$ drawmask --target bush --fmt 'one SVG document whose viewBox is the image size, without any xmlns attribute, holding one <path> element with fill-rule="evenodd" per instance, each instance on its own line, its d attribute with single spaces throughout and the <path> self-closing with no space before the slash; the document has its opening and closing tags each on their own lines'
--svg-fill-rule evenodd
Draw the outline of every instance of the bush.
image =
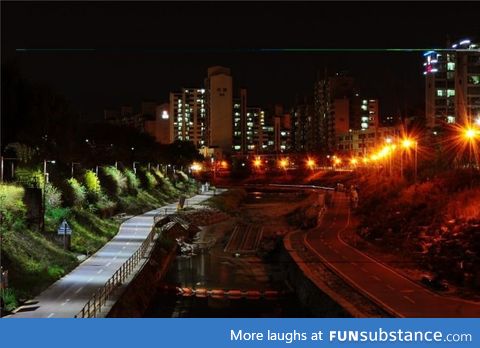
<svg viewBox="0 0 480 348">
<path fill-rule="evenodd" d="M 9 312 L 15 309 L 18 305 L 18 304 L 15 293 L 13 289 L 8 288 L 3 290 L 2 297 L 4 302 L 5 310 Z"/>
<path fill-rule="evenodd" d="M 53 265 L 48 267 L 47 272 L 50 277 L 54 279 L 58 279 L 62 277 L 65 273 L 64 269 L 62 267 L 55 265 Z"/>
<path fill-rule="evenodd" d="M 89 170 L 87 170 L 84 176 L 85 186 L 86 190 L 91 193 L 95 195 L 99 195 L 101 191 L 101 186 L 100 181 L 97 176 L 93 171 Z"/>
<path fill-rule="evenodd" d="M 47 210 L 61 207 L 62 203 L 62 195 L 61 191 L 50 183 L 49 182 L 46 186 L 46 197 L 45 195 L 46 203 L 46 208 Z"/>
<path fill-rule="evenodd" d="M 127 180 L 125 176 L 116 168 L 112 166 L 107 167 L 103 167 L 100 173 L 100 181 L 102 185 L 105 189 L 108 195 L 112 197 L 116 197 L 120 195 L 126 191 L 127 187 Z"/>
<path fill-rule="evenodd" d="M 145 175 L 145 181 L 146 185 L 145 185 L 148 190 L 151 190 L 155 188 L 158 184 L 158 183 L 154 175 L 149 172 L 146 172 Z"/>
<path fill-rule="evenodd" d="M 21 187 L 13 185 L 1 184 L 0 187 L 0 210 L 3 212 L 7 210 L 14 212 L 17 211 L 24 211 L 23 195 L 24 197 L 24 189 Z"/>
<path fill-rule="evenodd" d="M 43 173 L 39 170 L 35 170 L 24 168 L 17 168 L 15 172 L 15 180 L 21 185 L 25 187 L 28 187 L 35 186 L 43 189 L 44 177 Z"/>
<path fill-rule="evenodd" d="M 68 206 L 82 206 L 85 201 L 86 197 L 86 191 L 84 187 L 74 178 L 72 178 L 65 181 L 63 189 L 63 193 L 64 203 Z"/>
<path fill-rule="evenodd" d="M 126 179 L 128 191 L 129 194 L 135 195 L 138 193 L 139 181 L 137 177 L 133 171 L 129 169 L 125 169 L 124 174 Z"/>
</svg>

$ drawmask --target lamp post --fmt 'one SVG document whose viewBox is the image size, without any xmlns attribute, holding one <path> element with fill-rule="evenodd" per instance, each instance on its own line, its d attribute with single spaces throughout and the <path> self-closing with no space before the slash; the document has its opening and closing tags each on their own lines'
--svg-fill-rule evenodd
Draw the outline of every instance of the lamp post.
<svg viewBox="0 0 480 348">
<path fill-rule="evenodd" d="M 43 193 L 42 222 L 42 231 L 46 230 L 45 229 L 45 223 L 46 205 L 46 185 L 49 181 L 49 174 L 47 171 L 47 164 L 50 163 L 54 164 L 57 162 L 54 160 L 44 160 L 43 163 L 43 172 L 44 178 Z"/>
<path fill-rule="evenodd" d="M 402 149 L 407 151 L 413 148 L 414 152 L 414 183 L 416 183 L 417 179 L 418 154 L 418 143 L 415 139 L 411 139 L 411 138 L 406 137 L 402 139 L 401 145 Z M 401 176 L 403 179 L 403 150 L 401 153 Z"/>
<path fill-rule="evenodd" d="M 469 149 L 469 168 L 473 167 L 472 166 L 472 157 L 474 144 L 475 142 L 478 138 L 480 134 L 480 131 L 476 129 L 471 127 L 468 127 L 463 130 L 463 136 L 466 141 L 467 141 Z M 476 163 L 476 158 L 475 161 Z"/>
<path fill-rule="evenodd" d="M 77 162 L 71 162 L 71 178 L 73 178 L 74 174 L 74 167 L 75 165 L 79 165 L 81 163 Z"/>
<path fill-rule="evenodd" d="M 134 161 L 132 165 L 133 171 L 136 175 L 137 171 L 136 164 L 140 163 L 136 161 Z"/>
</svg>

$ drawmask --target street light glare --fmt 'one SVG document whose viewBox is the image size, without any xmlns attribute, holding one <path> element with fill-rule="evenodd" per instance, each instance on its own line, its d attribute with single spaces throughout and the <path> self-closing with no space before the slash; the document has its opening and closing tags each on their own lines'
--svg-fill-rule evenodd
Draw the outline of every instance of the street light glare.
<svg viewBox="0 0 480 348">
<path fill-rule="evenodd" d="M 308 158 L 306 162 L 308 167 L 312 169 L 315 165 L 315 161 L 313 159 L 309 158 Z"/>
<path fill-rule="evenodd" d="M 281 159 L 280 161 L 280 165 L 282 168 L 286 168 L 288 164 L 288 160 L 286 159 Z"/>
<path fill-rule="evenodd" d="M 464 135 L 467 140 L 471 140 L 475 138 L 477 135 L 477 131 L 475 129 L 471 128 L 466 128 L 464 132 Z"/>
<path fill-rule="evenodd" d="M 402 141 L 402 147 L 406 149 L 408 149 L 412 147 L 413 145 L 413 141 L 410 139 L 407 138 Z"/>
<path fill-rule="evenodd" d="M 259 168 L 261 166 L 262 162 L 260 158 L 258 156 L 253 162 L 254 166 L 257 168 Z"/>
</svg>

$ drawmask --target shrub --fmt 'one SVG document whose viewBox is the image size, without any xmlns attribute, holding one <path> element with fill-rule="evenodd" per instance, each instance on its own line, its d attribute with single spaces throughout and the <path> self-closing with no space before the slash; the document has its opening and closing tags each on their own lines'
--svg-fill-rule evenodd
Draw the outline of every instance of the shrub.
<svg viewBox="0 0 480 348">
<path fill-rule="evenodd" d="M 13 289 L 8 288 L 3 290 L 2 295 L 5 307 L 5 310 L 9 312 L 15 309 L 18 305 L 18 301 L 17 301 L 15 293 Z"/>
<path fill-rule="evenodd" d="M 39 170 L 34 170 L 26 168 L 17 168 L 15 172 L 15 180 L 20 184 L 25 187 L 29 187 L 35 185 L 43 189 L 44 177 L 43 173 Z"/>
<path fill-rule="evenodd" d="M 68 206 L 81 206 L 85 202 L 86 196 L 86 191 L 84 187 L 74 178 L 70 179 L 66 180 L 63 189 L 63 193 L 64 203 Z"/>
<path fill-rule="evenodd" d="M 178 171 L 176 172 L 178 176 L 177 176 L 179 180 L 184 182 L 188 181 L 188 175 L 186 174 L 182 171 Z"/>
<path fill-rule="evenodd" d="M 145 174 L 145 178 L 146 188 L 150 190 L 154 188 L 158 185 L 157 179 L 154 176 L 154 175 L 149 172 L 146 172 Z"/>
<path fill-rule="evenodd" d="M 115 197 L 125 192 L 127 188 L 127 180 L 125 176 L 116 168 L 112 166 L 107 167 L 103 167 L 100 173 L 100 181 L 102 185 L 106 191 L 111 197 Z"/>
<path fill-rule="evenodd" d="M 137 177 L 133 171 L 129 169 L 125 169 L 124 174 L 126 179 L 128 191 L 130 194 L 135 195 L 138 193 L 139 181 Z"/>
<path fill-rule="evenodd" d="M 51 265 L 53 266 L 49 266 L 47 270 L 49 276 L 54 279 L 56 280 L 62 277 L 65 273 L 64 269 L 62 267 L 55 265 Z"/>
<path fill-rule="evenodd" d="M 61 191 L 54 186 L 50 183 L 49 182 L 46 186 L 46 197 L 45 195 L 46 203 L 46 210 L 58 208 L 62 205 L 62 196 Z"/>
<path fill-rule="evenodd" d="M 101 186 L 100 181 L 97 176 L 93 171 L 89 170 L 87 170 L 84 177 L 85 185 L 85 189 L 86 187 L 87 191 L 92 193 L 96 195 L 100 194 L 101 190 Z"/>
<path fill-rule="evenodd" d="M 13 185 L 1 184 L 0 187 L 0 209 L 2 212 L 8 210 L 13 212 L 18 211 L 23 211 L 24 207 L 23 199 L 24 193 L 24 189 L 21 187 Z"/>
</svg>

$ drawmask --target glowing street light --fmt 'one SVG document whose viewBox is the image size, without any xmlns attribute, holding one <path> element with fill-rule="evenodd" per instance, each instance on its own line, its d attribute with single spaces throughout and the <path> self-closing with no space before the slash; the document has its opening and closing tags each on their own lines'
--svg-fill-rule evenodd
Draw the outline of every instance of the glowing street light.
<svg viewBox="0 0 480 348">
<path fill-rule="evenodd" d="M 309 169 L 312 170 L 315 168 L 315 164 L 316 164 L 314 160 L 310 158 L 309 157 L 306 161 L 306 164 Z"/>
<path fill-rule="evenodd" d="M 463 130 L 463 134 L 464 138 L 468 141 L 472 141 L 476 139 L 479 134 L 479 131 L 473 128 L 469 127 L 468 127 Z"/>
<path fill-rule="evenodd" d="M 410 139 L 408 138 L 404 138 L 401 143 L 402 147 L 406 149 L 410 149 L 413 145 L 414 142 Z"/>
<path fill-rule="evenodd" d="M 355 166 L 358 162 L 359 161 L 355 158 L 352 158 L 350 161 L 351 165 Z"/>
<path fill-rule="evenodd" d="M 406 137 L 402 139 L 401 144 L 402 148 L 406 150 L 410 150 L 413 146 L 414 152 L 414 181 L 416 184 L 417 178 L 418 157 L 418 145 L 416 140 Z M 403 177 L 403 153 L 401 153 L 401 177 Z"/>
<path fill-rule="evenodd" d="M 280 160 L 279 164 L 282 169 L 286 169 L 288 165 L 288 159 L 284 158 Z"/>
<path fill-rule="evenodd" d="M 257 157 L 253 160 L 253 164 L 255 168 L 259 169 L 262 165 L 262 161 L 260 157 Z"/>
<path fill-rule="evenodd" d="M 192 164 L 190 168 L 193 172 L 200 172 L 202 169 L 202 165 L 199 163 L 196 162 L 192 163 Z"/>
</svg>

